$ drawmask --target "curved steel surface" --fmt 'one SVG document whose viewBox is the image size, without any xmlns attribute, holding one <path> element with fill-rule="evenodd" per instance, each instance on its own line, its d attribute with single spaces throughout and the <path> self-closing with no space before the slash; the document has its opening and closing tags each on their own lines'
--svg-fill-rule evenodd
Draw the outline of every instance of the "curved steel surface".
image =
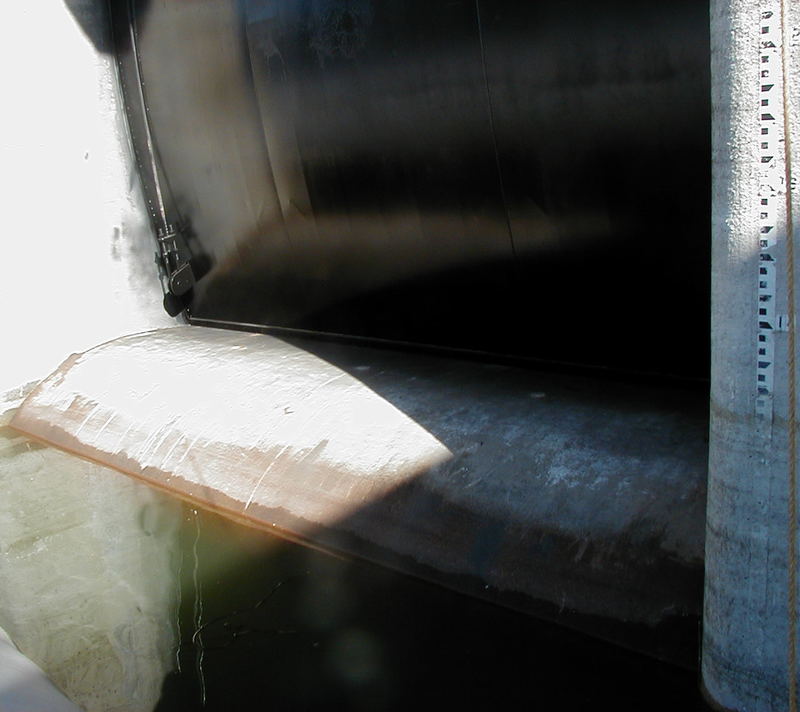
<svg viewBox="0 0 800 712">
<path fill-rule="evenodd" d="M 707 374 L 710 193 L 710 130 L 708 8 L 703 0 L 515 2 L 511 0 L 176 0 L 156 3 L 125 0 L 114 4 L 121 71 L 127 94 L 131 129 L 154 207 L 153 174 L 159 172 L 166 212 L 182 226 L 194 251 L 208 262 L 187 303 L 191 321 L 274 326 L 460 348 L 635 371 L 703 377 Z M 148 168 L 148 146 L 132 88 L 141 80 L 157 167 Z"/>
</svg>

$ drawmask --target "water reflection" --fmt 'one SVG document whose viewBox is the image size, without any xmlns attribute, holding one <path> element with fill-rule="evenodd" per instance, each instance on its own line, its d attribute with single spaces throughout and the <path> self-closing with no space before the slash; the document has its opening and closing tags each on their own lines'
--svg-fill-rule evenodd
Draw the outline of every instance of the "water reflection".
<svg viewBox="0 0 800 712">
<path fill-rule="evenodd" d="M 158 712 L 178 710 L 409 710 L 421 705 L 451 709 L 583 709 L 606 702 L 617 710 L 705 710 L 696 690 L 694 673 L 666 666 L 623 650 L 387 570 L 318 552 L 233 523 L 201 510 L 196 514 L 186 507 L 181 541 L 183 554 L 180 665 L 166 677 Z M 202 609 L 202 624 L 196 628 L 198 609 Z"/>
</svg>

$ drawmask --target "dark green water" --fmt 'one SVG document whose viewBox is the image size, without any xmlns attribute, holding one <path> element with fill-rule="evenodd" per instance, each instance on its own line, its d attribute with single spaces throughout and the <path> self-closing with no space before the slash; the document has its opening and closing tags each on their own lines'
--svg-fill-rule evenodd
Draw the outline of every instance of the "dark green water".
<svg viewBox="0 0 800 712">
<path fill-rule="evenodd" d="M 615 710 L 706 710 L 698 691 L 696 673 L 674 668 L 574 632 L 364 563 L 342 560 L 231 523 L 208 513 L 187 513 L 183 530 L 180 669 L 167 677 L 158 710 L 323 710 L 506 709 L 579 710 L 606 707 Z"/>
</svg>

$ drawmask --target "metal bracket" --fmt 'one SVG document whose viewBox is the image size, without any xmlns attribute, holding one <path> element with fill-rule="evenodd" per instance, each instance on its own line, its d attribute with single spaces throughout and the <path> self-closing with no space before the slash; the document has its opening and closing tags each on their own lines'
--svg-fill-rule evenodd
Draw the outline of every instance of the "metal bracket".
<svg viewBox="0 0 800 712">
<path fill-rule="evenodd" d="M 182 232 L 171 225 L 167 225 L 166 230 L 158 229 L 157 238 L 161 252 L 160 257 L 166 273 L 168 291 L 172 294 L 179 297 L 185 295 L 194 285 L 196 280 L 191 265 L 191 253 Z"/>
</svg>

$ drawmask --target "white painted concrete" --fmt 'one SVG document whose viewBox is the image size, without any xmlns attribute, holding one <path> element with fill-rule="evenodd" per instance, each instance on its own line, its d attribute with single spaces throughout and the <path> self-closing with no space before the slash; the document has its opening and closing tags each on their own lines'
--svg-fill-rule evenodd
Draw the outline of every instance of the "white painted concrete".
<svg viewBox="0 0 800 712">
<path fill-rule="evenodd" d="M 48 374 L 70 353 L 81 351 L 122 334 L 175 323 L 163 313 L 142 197 L 133 173 L 118 106 L 112 57 L 98 52 L 72 13 L 79 13 L 89 29 L 101 29 L 103 2 L 70 2 L 72 11 L 60 0 L 0 3 L 0 84 L 3 94 L 0 128 L 0 311 L 2 318 L 0 361 L 0 393 Z"/>
</svg>

